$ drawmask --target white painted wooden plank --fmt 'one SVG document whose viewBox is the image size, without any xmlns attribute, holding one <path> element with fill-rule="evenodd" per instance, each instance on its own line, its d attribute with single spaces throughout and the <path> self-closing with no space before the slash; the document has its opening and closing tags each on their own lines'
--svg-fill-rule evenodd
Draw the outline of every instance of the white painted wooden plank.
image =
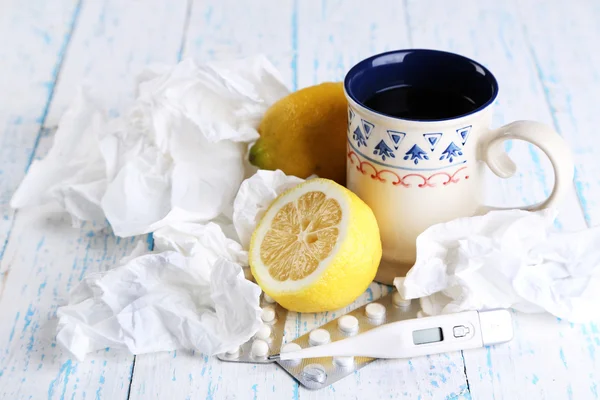
<svg viewBox="0 0 600 400">
<path fill-rule="evenodd" d="M 521 19 L 525 42 L 530 47 L 539 76 L 543 83 L 545 93 L 553 113 L 555 123 L 563 136 L 568 139 L 574 151 L 576 167 L 576 185 L 588 225 L 593 226 L 600 224 L 600 165 L 598 158 L 600 143 L 597 139 L 597 132 L 600 125 L 600 113 L 598 113 L 597 99 L 600 88 L 600 56 L 597 50 L 600 33 L 599 21 L 600 15 L 600 6 L 597 1 L 586 0 L 567 3 L 556 1 L 535 1 L 514 2 Z"/>
<path fill-rule="evenodd" d="M 19 212 L 0 270 L 7 277 L 5 293 L 0 301 L 0 338 L 3 342 L 1 387 L 7 398 L 83 398 L 88 397 L 117 399 L 128 397 L 134 357 L 125 353 L 106 351 L 91 355 L 83 362 L 72 361 L 52 340 L 56 308 L 65 303 L 68 292 L 86 273 L 111 268 L 116 261 L 131 250 L 134 241 L 118 239 L 111 234 L 91 232 L 90 227 L 72 229 L 69 223 L 43 210 Z M 130 73 L 147 61 L 175 62 L 180 48 L 186 13 L 186 3 L 168 5 L 161 0 L 125 3 L 114 1 L 84 3 L 56 89 L 56 96 L 66 100 L 80 81 L 89 80 L 105 99 L 111 99 L 110 88 L 115 88 L 115 97 L 131 98 L 134 76 Z M 36 157 L 43 156 L 52 143 L 52 135 L 41 137 Z M 179 34 L 171 33 L 161 42 L 155 33 L 163 26 L 177 27 Z M 98 52 L 105 52 L 104 57 L 96 58 Z M 88 29 L 102 25 L 104 30 Z M 111 21 L 103 26 L 98 20 Z"/>
<path fill-rule="evenodd" d="M 537 120 L 553 127 L 553 121 L 544 97 L 543 89 L 538 79 L 534 63 L 524 42 L 519 25 L 510 7 L 502 2 L 466 0 L 449 7 L 440 7 L 436 1 L 409 1 L 409 20 L 415 47 L 422 47 L 453 51 L 475 59 L 489 68 L 498 80 L 500 89 L 495 109 L 493 127 L 523 119 Z M 518 165 L 518 173 L 510 179 L 500 179 L 490 174 L 490 199 L 495 205 L 514 206 L 533 203 L 544 199 L 552 188 L 553 176 L 550 164 L 546 157 L 534 147 L 521 142 L 514 142 L 508 146 L 510 155 Z M 582 228 L 582 214 L 572 195 L 560 212 L 566 216 L 559 221 L 566 230 Z"/>
<path fill-rule="evenodd" d="M 286 0 L 274 2 L 267 0 L 260 0 L 244 3 L 233 0 L 192 0 L 191 12 L 188 29 L 183 47 L 183 57 L 191 57 L 200 62 L 215 60 L 223 60 L 265 54 L 280 72 L 285 83 L 291 88 L 295 85 L 294 68 L 296 49 L 295 44 L 298 32 L 296 8 L 294 0 Z"/>
<path fill-rule="evenodd" d="M 235 0 L 193 1 L 184 47 L 183 57 L 192 57 L 200 62 L 212 60 L 222 60 L 264 53 L 280 71 L 286 83 L 290 88 L 294 86 L 294 69 L 292 63 L 294 51 L 294 2 L 288 1 L 255 1 L 250 5 L 241 5 Z M 131 399 L 162 398 L 190 399 L 203 398 L 212 399 L 233 398 L 248 399 L 252 398 L 297 399 L 299 395 L 298 385 L 282 370 L 273 365 L 238 364 L 221 362 L 217 358 L 181 351 L 165 353 L 141 355 L 136 358 L 131 390 Z M 294 330 L 295 320 L 291 315 L 286 326 L 287 331 Z"/>
<path fill-rule="evenodd" d="M 87 85 L 92 89 L 95 97 L 108 109 L 111 116 L 119 115 L 135 97 L 134 86 L 136 77 L 148 65 L 165 63 L 172 64 L 178 59 L 185 26 L 185 19 L 187 4 L 184 0 L 172 2 L 161 0 L 120 2 L 108 0 L 85 2 L 83 11 L 87 17 L 85 24 L 78 24 L 77 34 L 69 50 L 73 60 L 64 66 L 49 112 L 46 127 L 54 127 L 75 94 L 79 85 Z"/>
<path fill-rule="evenodd" d="M 405 22 L 407 17 L 402 2 L 377 0 L 368 2 L 360 1 L 346 1 L 342 2 L 318 1 L 299 3 L 298 24 L 300 34 L 298 38 L 298 87 L 303 87 L 326 81 L 341 81 L 352 66 L 361 60 L 373 54 L 394 49 L 411 47 L 409 31 Z M 301 389 L 300 394 L 302 398 L 435 398 L 467 398 L 468 394 L 463 361 L 460 352 L 417 358 L 410 360 L 379 360 L 325 390 L 314 392 Z M 376 299 L 392 290 L 386 286 L 374 283 L 362 297 L 345 310 L 322 314 L 302 314 L 298 334 L 303 334 L 351 309 Z"/>
<path fill-rule="evenodd" d="M 90 355 L 84 363 L 71 359 L 55 342 L 56 308 L 67 301 L 68 293 L 86 273 L 110 268 L 115 262 L 133 248 L 133 240 L 118 240 L 102 233 L 94 234 L 88 226 L 78 230 L 71 228 L 68 220 L 53 216 L 46 210 L 34 210 L 19 213 L 0 269 L 9 277 L 0 304 L 0 337 L 2 341 L 0 357 L 2 372 L 0 379 L 0 397 L 10 399 L 44 398 L 55 399 L 89 397 L 118 399 L 126 398 L 132 366 L 132 356 L 111 351 L 101 352 Z"/>
<path fill-rule="evenodd" d="M 575 181 L 578 195 L 588 226 L 597 226 L 600 222 L 599 200 L 600 190 L 600 164 L 597 159 L 600 148 L 595 133 L 600 122 L 595 100 L 600 89 L 600 57 L 596 51 L 600 30 L 597 22 L 600 17 L 600 5 L 594 1 L 582 1 L 566 4 L 556 1 L 531 1 L 527 2 L 513 2 L 513 7 L 518 10 L 525 42 L 529 46 L 550 107 L 552 111 L 555 124 L 563 136 L 568 139 L 574 151 L 576 170 Z M 579 325 L 566 324 L 566 333 L 561 333 L 558 354 L 563 367 L 554 373 L 569 375 L 569 384 L 559 392 L 563 398 L 584 399 L 597 399 L 600 379 L 600 360 L 595 353 L 600 350 L 599 319 L 597 323 Z M 555 346 L 552 354 L 556 357 L 557 350 Z"/>
<path fill-rule="evenodd" d="M 158 397 L 175 393 L 193 398 L 198 395 L 226 397 L 236 394 L 243 398 L 253 396 L 272 398 L 287 397 L 323 397 L 370 396 L 374 398 L 410 396 L 416 398 L 422 393 L 433 394 L 441 385 L 449 396 L 461 397 L 467 393 L 460 353 L 410 361 L 380 361 L 326 390 L 315 392 L 305 391 L 275 366 L 255 366 L 221 363 L 217 359 L 178 352 L 165 354 L 137 356 L 131 394 L 140 398 L 151 395 Z M 341 79 L 345 69 L 372 51 L 385 50 L 386 46 L 378 49 L 372 33 L 378 28 L 370 26 L 357 30 L 358 24 L 343 24 L 337 19 L 339 4 L 330 9 L 326 4 L 314 8 L 320 10 L 317 16 L 310 10 L 314 4 L 301 4 L 297 14 L 291 9 L 291 38 L 293 57 L 291 61 L 291 88 L 315 83 L 312 78 L 321 75 L 317 79 Z M 288 19 L 284 9 L 281 16 L 257 7 L 252 15 L 244 14 L 249 26 L 265 26 L 260 20 L 282 21 L 282 27 L 269 27 L 267 32 L 258 34 L 260 46 L 253 41 L 245 45 L 245 27 L 236 26 L 232 34 L 228 29 L 218 35 L 211 31 L 222 26 L 224 17 L 235 18 L 222 12 L 229 7 L 217 7 L 209 5 L 200 12 L 194 3 L 185 51 L 198 51 L 199 57 L 218 58 L 252 54 L 267 47 L 269 56 L 286 76 L 284 48 L 290 44 L 281 41 Z M 293 313 L 287 320 L 288 340 L 339 315 L 340 311 L 331 313 L 305 315 L 300 318 Z M 349 36 L 359 38 L 363 32 L 369 38 L 362 42 L 369 47 L 357 46 L 358 52 L 347 52 L 351 59 L 345 63 L 337 60 L 348 47 L 340 47 L 343 42 L 351 43 Z M 382 285 L 374 284 L 349 310 L 381 296 Z M 215 26 L 197 25 L 203 29 L 194 34 L 198 14 L 211 21 L 216 18 Z M 384 32 L 406 41 L 406 33 L 400 25 L 395 25 L 401 27 Z M 335 57 L 336 63 L 333 67 L 329 62 L 319 69 L 314 60 L 316 56 L 328 60 Z M 326 44 L 313 52 L 310 46 L 326 37 Z M 401 8 L 390 14 L 390 21 L 403 17 Z M 363 5 L 354 1 L 351 5 L 359 14 Z M 375 390 L 370 383 L 380 381 Z M 276 39 L 272 44 L 264 37 Z M 399 381 L 402 385 L 402 391 L 396 385 Z M 381 10 L 386 5 L 380 2 Z M 210 38 L 217 36 L 215 43 Z M 315 30 L 323 34 L 314 35 Z M 273 36 L 273 28 L 278 35 Z"/>
<path fill-rule="evenodd" d="M 0 49 L 0 260 L 5 249 L 13 222 L 14 213 L 9 204 L 12 194 L 25 174 L 28 167 L 41 130 L 41 125 L 46 115 L 48 104 L 54 88 L 54 81 L 59 70 L 78 10 L 78 0 L 65 1 L 52 5 L 44 1 L 34 1 L 24 2 L 15 0 L 3 2 L 0 6 L 0 36 L 3 40 Z M 7 278 L 0 273 L 0 296 Z"/>
<path fill-rule="evenodd" d="M 534 119 L 552 125 L 553 121 L 547 105 L 532 57 L 522 35 L 518 18 L 509 3 L 486 1 L 465 1 L 445 8 L 436 7 L 439 3 L 431 1 L 411 1 L 408 6 L 413 39 L 416 47 L 433 47 L 458 52 L 472 57 L 488 66 L 500 81 L 500 94 L 494 121 L 495 126 L 517 119 Z M 566 398 L 577 386 L 588 387 L 595 378 L 594 366 L 580 349 L 587 340 L 579 328 L 574 328 L 548 315 L 537 316 L 514 314 L 516 322 L 515 339 L 509 344 L 478 350 L 464 352 L 470 389 L 474 398 L 528 399 L 533 398 Z M 508 205 L 511 197 L 516 197 L 521 204 L 541 200 L 550 187 L 553 178 L 548 163 L 530 146 L 515 142 L 510 149 L 510 154 L 520 167 L 517 177 L 499 183 L 491 196 Z M 585 226 L 581 210 L 573 191 L 562 208 L 558 225 L 566 230 L 580 229 Z M 567 357 L 588 372 L 584 374 L 566 373 L 564 361 Z M 552 397 L 554 393 L 561 393 L 560 397 Z"/>
<path fill-rule="evenodd" d="M 518 316 L 517 320 L 519 339 L 507 346 L 493 348 L 476 354 L 472 352 L 465 353 L 473 398 L 526 398 L 555 397 L 596 398 L 599 365 L 595 361 L 595 352 L 600 342 L 597 325 L 573 326 L 546 316 Z M 513 9 L 502 4 L 466 2 L 445 7 L 440 11 L 440 2 L 410 2 L 411 26 L 416 46 L 440 47 L 469 54 L 489 65 L 501 81 L 502 91 L 495 123 L 507 122 L 516 118 L 532 118 L 551 123 L 547 109 L 539 99 L 540 83 L 530 77 L 533 62 L 523 49 L 519 26 L 515 26 Z M 53 220 L 44 222 L 40 213 L 29 213 L 18 219 L 14 231 L 18 238 L 11 241 L 0 271 L 6 278 L 8 265 L 12 267 L 9 283 L 10 299 L 31 298 L 33 316 L 28 316 L 28 307 L 15 319 L 4 320 L 4 303 L 0 302 L 0 341 L 12 331 L 3 327 L 15 328 L 12 341 L 21 333 L 20 345 L 27 347 L 32 335 L 35 343 L 30 352 L 42 358 L 39 353 L 53 348 L 36 342 L 37 331 L 33 334 L 27 330 L 40 324 L 39 314 L 55 312 L 46 305 L 56 300 L 44 298 L 55 279 L 59 298 L 66 296 L 67 272 L 73 285 L 82 269 L 106 268 L 110 264 L 88 261 L 104 257 L 96 247 L 100 246 L 102 236 L 87 238 L 85 230 L 75 232 Z M 304 34 L 280 34 L 279 22 L 293 32 L 295 23 L 297 32 L 307 29 L 298 13 L 289 10 L 278 19 L 264 4 L 250 9 L 238 10 L 236 16 L 229 20 L 230 10 L 237 8 L 235 3 L 226 3 L 224 9 L 217 5 L 213 10 L 199 2 L 202 12 L 197 17 L 199 34 L 194 38 L 188 37 L 186 49 L 199 48 L 198 54 L 206 57 L 251 54 L 264 44 L 258 40 L 252 40 L 251 20 L 263 20 L 259 31 L 268 32 L 270 46 L 266 48 L 292 87 L 301 87 L 323 79 L 339 79 L 342 68 L 321 63 L 311 69 L 301 65 L 315 61 L 287 44 L 289 39 L 300 48 Z M 165 353 L 149 359 L 148 363 L 141 362 L 143 357 L 138 357 L 139 364 L 146 372 L 132 389 L 139 389 L 140 398 L 162 395 L 186 394 L 194 398 L 204 395 L 214 398 L 223 398 L 227 396 L 267 398 L 329 396 L 323 391 L 312 393 L 301 391 L 282 372 L 266 372 L 258 367 L 220 366 L 217 360 L 205 360 L 198 356 Z M 535 25 L 535 21 L 527 21 L 527 35 L 532 41 L 536 57 L 542 57 L 536 50 L 541 48 L 546 61 L 539 64 L 554 68 L 544 81 L 552 94 L 549 99 L 557 111 L 559 127 L 577 128 L 565 133 L 570 141 L 579 141 L 582 120 L 586 125 L 584 130 L 590 132 L 596 117 L 592 105 L 581 104 L 587 99 L 592 99 L 593 92 L 580 83 L 579 77 L 572 74 L 573 69 L 553 53 L 554 45 L 562 41 L 565 51 L 572 51 L 576 59 L 586 61 L 582 45 L 571 48 L 562 39 L 564 32 L 572 32 L 574 39 L 568 43 L 589 41 L 592 46 L 598 33 L 586 11 L 597 10 L 587 5 L 580 9 L 577 5 L 573 14 L 553 3 L 545 12 L 552 23 Z M 25 363 L 25 359 L 12 362 L 12 367 L 2 371 L 0 382 L 9 382 L 20 390 L 27 384 L 42 382 L 40 393 L 47 389 L 49 397 L 96 395 L 113 398 L 122 397 L 128 371 L 119 356 L 109 352 L 96 358 L 94 364 L 68 362 L 55 353 L 45 356 L 39 373 L 20 383 L 14 372 Z M 402 385 L 405 381 L 412 389 L 405 394 L 410 397 L 437 398 L 446 391 L 427 392 L 431 378 L 425 368 L 396 375 L 386 362 L 378 362 L 364 369 L 353 393 L 341 392 L 334 386 L 328 395 L 343 398 L 350 394 L 363 399 L 368 394 L 378 398 L 389 394 L 403 397 Z M 496 193 L 517 194 L 521 202 L 543 197 L 544 187 L 534 182 L 533 189 L 523 185 L 530 182 L 527 178 L 538 175 L 538 182 L 548 181 L 547 166 L 542 160 L 539 166 L 519 163 L 522 172 L 518 178 L 502 184 Z M 580 180 L 588 221 L 595 221 L 593 202 L 589 195 L 594 193 L 594 150 L 587 141 L 576 149 L 585 178 Z M 583 219 L 573 196 L 567 203 L 568 208 L 560 221 L 565 229 L 579 228 Z M 346 19 L 356 7 L 345 8 L 347 3 L 324 3 L 317 3 L 321 8 L 334 10 L 335 18 Z M 72 260 L 76 251 L 81 262 L 74 271 L 63 270 L 60 275 L 50 268 L 60 270 L 59 260 Z M 531 156 L 529 147 L 514 144 L 510 155 L 521 161 L 527 161 Z M 112 244 L 109 236 L 107 249 L 112 249 L 115 259 L 127 251 L 130 244 Z M 594 76 L 596 61 L 594 57 L 592 62 L 577 73 L 581 76 Z M 207 53 L 203 53 L 206 41 L 203 29 L 210 33 L 221 29 L 230 33 L 207 38 Z M 309 320 L 296 325 L 293 316 L 290 320 L 292 329 L 302 332 L 308 329 Z M 524 14 L 534 16 L 543 4 L 533 3 L 536 8 L 524 8 Z M 12 392 L 4 393 L 12 398 L 27 397 L 28 392 Z M 104 375 L 98 366 L 106 360 L 110 363 L 104 369 L 116 369 Z M 312 324 L 322 324 L 329 316 L 313 316 Z M 10 156 L 22 147 L 16 145 L 6 153 L 4 143 L 0 151 Z M 569 96 L 573 96 L 573 102 L 578 104 L 574 111 L 564 112 L 569 106 Z M 378 11 L 377 2 L 369 2 L 369 10 L 377 11 L 377 21 L 382 12 Z M 507 91 L 506 80 L 524 82 Z M 363 378 L 369 367 L 378 381 Z M 83 248 L 77 249 L 75 243 L 79 240 L 82 247 L 90 247 L 87 260 Z M 32 288 L 42 290 L 39 299 L 32 299 Z M 43 137 L 40 146 L 40 155 L 50 141 Z M 17 267 L 21 277 L 13 287 L 12 281 Z M 85 75 L 85 70 L 75 66 L 72 71 L 80 76 Z M 356 60 L 362 58 L 361 46 L 348 51 L 356 51 Z M 362 10 L 355 19 L 364 21 L 367 13 Z M 41 236 L 46 236 L 40 250 L 35 250 Z M 560 26 L 562 15 L 567 15 L 568 25 Z M 429 26 L 429 32 L 418 33 L 421 26 Z M 501 52 L 503 39 L 508 49 L 507 53 Z M 330 51 L 335 53 L 340 45 L 330 45 Z M 100 95 L 111 101 L 110 93 L 106 91 Z M 472 39 L 463 31 L 472 27 Z M 502 103 L 512 93 L 510 105 Z M 47 372 L 55 366 L 50 382 Z M 283 7 L 293 9 L 293 3 L 287 2 Z M 379 285 L 372 285 L 375 298 Z M 49 364 L 46 360 L 56 356 L 54 363 Z M 433 367 L 439 368 L 439 363 L 429 361 Z M 114 10 L 114 14 L 121 15 L 126 11 Z M 352 29 L 343 32 L 352 38 Z M 21 355 L 20 351 L 13 351 L 10 356 Z M 577 25 L 574 21 L 583 21 L 579 30 Z M 327 48 L 327 43 L 316 43 L 322 47 Z M 100 57 L 96 63 L 107 62 Z M 85 55 L 84 51 L 75 53 L 70 54 Z M 28 108 L 34 101 L 24 103 Z M 281 68 L 287 62 L 290 68 Z M 36 276 L 46 274 L 48 279 Z M 262 11 L 261 16 L 251 16 Z M 213 21 L 213 15 L 221 16 Z M 531 26 L 537 27 L 532 34 Z M 61 108 L 57 105 L 56 116 Z M 115 55 L 111 61 L 119 60 Z M 3 368 L 7 354 L 1 364 Z M 131 93 L 125 92 L 124 99 Z M 120 106 L 118 98 L 115 107 Z M 103 69 L 94 73 L 102 74 Z"/>
<path fill-rule="evenodd" d="M 344 1 L 315 0 L 307 2 L 300 2 L 298 18 L 299 29 L 298 48 L 298 74 L 299 88 L 327 81 L 342 81 L 350 68 L 363 59 L 380 52 L 411 47 L 409 32 L 405 22 L 407 17 L 402 2 L 392 2 L 385 0 L 375 0 L 367 2 L 354 0 Z"/>
</svg>

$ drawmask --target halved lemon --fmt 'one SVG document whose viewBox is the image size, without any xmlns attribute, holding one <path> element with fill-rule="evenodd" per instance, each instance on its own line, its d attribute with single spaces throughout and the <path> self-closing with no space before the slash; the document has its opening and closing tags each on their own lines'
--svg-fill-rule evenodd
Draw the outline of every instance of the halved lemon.
<svg viewBox="0 0 600 400">
<path fill-rule="evenodd" d="M 364 292 L 375 276 L 381 258 L 382 250 L 378 226 L 372 210 L 352 192 L 331 180 L 318 178 L 309 180 L 290 189 L 276 198 L 260 221 L 252 236 L 249 252 L 249 261 L 254 278 L 263 291 L 288 310 L 300 312 L 315 312 L 335 310 L 348 305 Z"/>
</svg>

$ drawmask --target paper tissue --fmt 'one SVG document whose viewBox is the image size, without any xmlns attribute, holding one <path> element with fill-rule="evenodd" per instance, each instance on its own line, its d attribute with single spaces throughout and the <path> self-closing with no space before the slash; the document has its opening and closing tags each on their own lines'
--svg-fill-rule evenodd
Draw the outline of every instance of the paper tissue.
<svg viewBox="0 0 600 400">
<path fill-rule="evenodd" d="M 54 203 L 70 214 L 75 226 L 86 220 L 101 228 L 110 225 L 116 236 L 131 236 L 153 232 L 155 249 L 149 253 L 141 243 L 132 254 L 108 271 L 88 274 L 71 294 L 69 304 L 58 309 L 59 324 L 57 340 L 80 360 L 89 352 L 107 347 L 125 349 L 135 354 L 183 348 L 197 350 L 205 354 L 215 354 L 236 346 L 250 338 L 260 326 L 259 287 L 244 277 L 243 268 L 247 266 L 247 253 L 238 240 L 238 231 L 246 243 L 261 211 L 284 189 L 302 181 L 278 171 L 261 171 L 240 187 L 250 168 L 246 157 L 248 145 L 258 137 L 256 127 L 266 109 L 288 92 L 274 67 L 262 55 L 239 60 L 199 65 L 188 59 L 173 67 L 146 71 L 139 78 L 138 96 L 130 108 L 117 118 L 109 119 L 87 90 L 81 90 L 61 119 L 52 148 L 43 160 L 35 161 L 10 202 L 16 208 Z"/>
<path fill-rule="evenodd" d="M 131 236 L 148 233 L 175 222 L 206 222 L 221 215 L 231 218 L 233 200 L 244 177 L 247 145 L 259 136 L 255 128 L 268 107 L 288 92 L 277 72 L 265 57 L 259 56 L 234 61 L 197 65 L 191 60 L 185 60 L 171 68 L 165 68 L 163 73 L 146 73 L 139 79 L 138 96 L 131 107 L 121 117 L 109 121 L 86 90 L 82 90 L 61 119 L 52 148 L 47 157 L 32 164 L 28 173 L 11 200 L 11 207 L 18 208 L 55 202 L 70 214 L 76 226 L 82 221 L 94 221 L 97 226 L 105 225 L 105 216 L 117 236 Z"/>
<path fill-rule="evenodd" d="M 259 301 L 260 288 L 245 278 L 241 268 L 248 265 L 248 254 L 238 242 L 227 237 L 217 223 L 202 224 L 181 222 L 165 226 L 154 232 L 154 253 L 144 251 L 145 243 L 140 242 L 131 255 L 123 259 L 120 266 L 105 272 L 88 274 L 72 292 L 68 305 L 58 309 L 59 323 L 57 341 L 81 361 L 88 352 L 108 347 L 128 350 L 134 354 L 181 349 L 197 350 L 205 354 L 214 355 L 235 347 L 248 340 L 261 325 Z M 287 176 L 280 171 L 261 171 L 243 182 L 234 204 L 245 206 L 238 210 L 233 224 L 238 232 L 252 232 L 262 211 L 280 192 L 304 180 L 291 176 Z"/>
<path fill-rule="evenodd" d="M 198 263 L 196 259 L 171 250 L 157 254 L 148 254 L 131 259 L 123 265 L 102 273 L 88 274 L 70 295 L 69 305 L 59 308 L 57 314 L 59 318 L 57 341 L 81 361 L 88 352 L 106 348 L 127 349 L 134 354 L 181 349 L 193 349 L 210 355 L 225 351 L 249 339 L 260 326 L 259 287 L 244 278 L 240 265 L 221 256 L 213 262 Z"/>
<path fill-rule="evenodd" d="M 280 194 L 286 190 L 295 186 L 305 180 L 292 176 L 287 176 L 281 171 L 271 171 L 259 170 L 256 174 L 242 183 L 234 203 L 233 218 L 233 222 L 238 236 L 243 247 L 248 248 L 251 236 L 256 226 L 273 200 Z"/>
<path fill-rule="evenodd" d="M 432 315 L 470 310 L 482 310 L 494 308 L 509 308 L 528 313 L 545 311 L 571 322 L 586 322 L 598 317 L 598 305 L 600 301 L 600 229 L 596 228 L 572 233 L 562 233 L 555 231 L 553 224 L 556 214 L 553 210 L 534 212 L 515 210 L 493 211 L 483 216 L 458 219 L 430 227 L 417 238 L 417 262 L 404 278 L 397 278 L 394 283 L 404 297 L 410 299 L 420 298 L 424 313 Z"/>
<path fill-rule="evenodd" d="M 74 226 L 89 220 L 97 227 L 110 226 L 117 236 L 132 236 L 152 232 L 156 243 L 153 253 L 139 247 L 110 271 L 88 274 L 73 291 L 68 305 L 59 309 L 58 341 L 80 360 L 88 352 L 107 347 L 126 349 L 135 354 L 186 348 L 212 355 L 234 347 L 249 339 L 260 326 L 259 288 L 242 274 L 247 264 L 247 248 L 254 228 L 274 197 L 303 180 L 277 171 L 258 171 L 251 177 L 246 149 L 257 136 L 256 127 L 267 108 L 288 92 L 272 65 L 262 56 L 228 62 L 198 65 L 188 59 L 173 67 L 144 72 L 139 79 L 138 96 L 130 108 L 119 117 L 110 120 L 86 90 L 82 90 L 62 118 L 51 150 L 43 160 L 34 162 L 10 203 L 15 208 L 54 203 L 71 215 Z M 461 219 L 431 227 L 417 239 L 417 262 L 405 278 L 395 281 L 399 291 L 407 298 L 420 298 L 425 312 L 431 314 L 509 306 L 525 312 L 547 311 L 574 322 L 585 321 L 595 314 L 594 306 L 600 302 L 600 254 L 594 247 L 600 240 L 599 230 L 570 234 L 552 232 L 553 213 L 549 211 L 533 213 L 518 210 L 493 212 L 485 216 Z"/>
</svg>

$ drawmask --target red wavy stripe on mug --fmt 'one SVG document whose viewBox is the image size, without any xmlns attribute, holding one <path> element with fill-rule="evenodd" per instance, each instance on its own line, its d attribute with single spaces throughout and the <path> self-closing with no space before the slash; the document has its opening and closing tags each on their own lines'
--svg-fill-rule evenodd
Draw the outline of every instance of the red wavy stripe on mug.
<svg viewBox="0 0 600 400">
<path fill-rule="evenodd" d="M 416 185 L 421 188 L 426 187 L 436 187 L 436 182 L 431 181 L 436 177 L 441 176 L 446 178 L 446 180 L 440 183 L 445 186 L 451 183 L 458 183 L 461 179 L 457 176 L 460 171 L 466 170 L 466 166 L 461 167 L 452 174 L 445 172 L 438 172 L 428 176 L 417 173 L 411 173 L 406 175 L 400 176 L 395 172 L 387 169 L 379 170 L 371 163 L 367 161 L 362 161 L 358 155 L 353 151 L 349 149 L 348 157 L 352 165 L 356 165 L 356 169 L 363 174 L 371 173 L 370 174 L 371 179 L 386 183 L 388 181 L 381 176 L 385 173 L 390 174 L 395 178 L 392 183 L 395 186 L 401 185 L 404 187 L 411 187 L 411 184 L 406 181 L 416 177 L 423 181 Z M 469 179 L 469 175 L 465 175 L 463 179 Z"/>
</svg>

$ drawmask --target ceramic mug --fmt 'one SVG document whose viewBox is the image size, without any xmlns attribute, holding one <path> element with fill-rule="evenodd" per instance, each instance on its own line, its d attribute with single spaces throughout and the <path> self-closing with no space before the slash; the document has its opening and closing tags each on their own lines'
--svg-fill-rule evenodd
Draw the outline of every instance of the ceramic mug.
<svg viewBox="0 0 600 400">
<path fill-rule="evenodd" d="M 383 257 L 375 281 L 390 284 L 394 277 L 405 275 L 415 262 L 417 236 L 430 226 L 457 218 L 483 214 L 491 209 L 483 204 L 484 190 L 483 174 L 486 166 L 503 179 L 509 177 L 516 171 L 516 166 L 504 151 L 503 142 L 510 139 L 521 139 L 538 147 L 548 156 L 553 166 L 555 178 L 553 191 L 545 201 L 525 208 L 533 210 L 556 206 L 565 196 L 572 182 L 574 170 L 572 156 L 564 140 L 551 128 L 538 122 L 528 121 L 517 121 L 496 129 L 490 129 L 493 103 L 498 93 L 498 83 L 490 71 L 480 64 L 463 56 L 441 51 L 416 49 L 394 51 L 375 55 L 358 63 L 346 74 L 344 88 L 348 104 L 347 186 L 371 207 L 378 221 L 383 245 Z M 395 117 L 365 106 L 365 102 L 376 93 L 397 86 L 426 87 L 433 90 L 451 89 L 471 99 L 474 104 L 471 112 L 446 118 L 424 120 Z"/>
</svg>

